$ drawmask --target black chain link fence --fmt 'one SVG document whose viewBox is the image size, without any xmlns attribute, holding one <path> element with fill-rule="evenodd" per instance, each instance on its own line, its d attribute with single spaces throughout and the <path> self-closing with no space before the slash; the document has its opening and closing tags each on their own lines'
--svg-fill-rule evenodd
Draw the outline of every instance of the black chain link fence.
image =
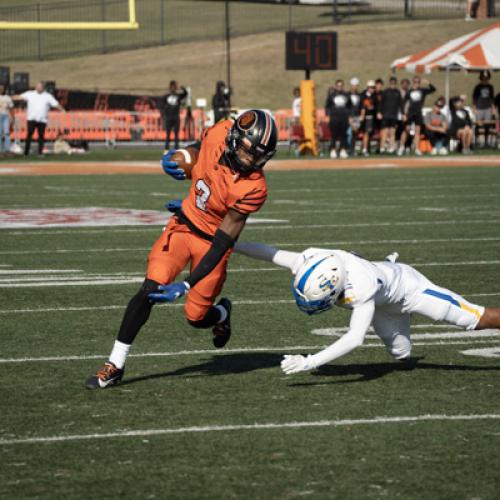
<svg viewBox="0 0 500 500">
<path fill-rule="evenodd" d="M 123 31 L 78 31 L 8 30 L 0 31 L 0 61 L 39 60 L 74 56 L 84 54 L 99 53 L 189 41 L 223 38 L 225 34 L 225 2 L 221 0 L 137 0 L 136 5 L 139 29 Z M 466 0 L 336 0 L 320 5 L 303 5 L 293 0 L 260 2 L 230 1 L 230 31 L 232 36 L 237 36 L 277 30 L 331 27 L 339 23 L 353 23 L 385 20 L 464 17 Z M 128 21 L 128 0 L 41 0 L 31 3 L 21 0 L 18 5 L 0 6 L 0 21 L 52 21 L 63 22 Z"/>
</svg>

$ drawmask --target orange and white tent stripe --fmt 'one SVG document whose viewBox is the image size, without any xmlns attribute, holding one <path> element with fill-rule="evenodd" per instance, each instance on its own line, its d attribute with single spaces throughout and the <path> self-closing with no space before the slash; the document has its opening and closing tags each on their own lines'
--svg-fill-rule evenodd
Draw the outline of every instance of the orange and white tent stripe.
<svg viewBox="0 0 500 500">
<path fill-rule="evenodd" d="M 484 69 L 500 69 L 500 23 L 495 23 L 487 27 L 449 41 L 435 48 L 397 59 L 391 64 L 391 68 L 400 69 L 420 73 L 428 73 L 436 69 L 459 68 L 479 70 Z"/>
</svg>

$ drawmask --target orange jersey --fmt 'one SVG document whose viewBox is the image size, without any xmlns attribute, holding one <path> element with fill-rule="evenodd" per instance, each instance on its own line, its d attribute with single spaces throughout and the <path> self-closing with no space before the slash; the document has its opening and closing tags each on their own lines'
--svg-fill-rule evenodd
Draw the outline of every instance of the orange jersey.
<svg viewBox="0 0 500 500">
<path fill-rule="evenodd" d="M 232 125 L 232 120 L 224 120 L 207 130 L 203 137 L 198 161 L 192 170 L 192 183 L 188 197 L 183 200 L 182 207 L 183 212 L 192 223 L 201 230 L 211 235 L 216 232 L 229 209 L 233 209 L 243 214 L 249 214 L 260 209 L 267 197 L 267 187 L 265 177 L 261 170 L 244 177 L 240 176 L 232 171 L 228 166 L 219 163 L 225 148 L 227 135 Z"/>
</svg>

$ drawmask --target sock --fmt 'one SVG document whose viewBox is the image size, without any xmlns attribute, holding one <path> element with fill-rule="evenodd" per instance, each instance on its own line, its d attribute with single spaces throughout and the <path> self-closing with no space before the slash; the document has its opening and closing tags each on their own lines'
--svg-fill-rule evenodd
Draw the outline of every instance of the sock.
<svg viewBox="0 0 500 500">
<path fill-rule="evenodd" d="M 218 322 L 216 323 L 220 323 L 226 320 L 228 313 L 226 309 L 223 306 L 219 305 L 215 306 L 215 307 L 220 313 L 220 318 Z"/>
<path fill-rule="evenodd" d="M 116 340 L 109 358 L 109 361 L 113 363 L 117 368 L 121 369 L 124 367 L 127 356 L 130 349 L 131 345 Z"/>
</svg>

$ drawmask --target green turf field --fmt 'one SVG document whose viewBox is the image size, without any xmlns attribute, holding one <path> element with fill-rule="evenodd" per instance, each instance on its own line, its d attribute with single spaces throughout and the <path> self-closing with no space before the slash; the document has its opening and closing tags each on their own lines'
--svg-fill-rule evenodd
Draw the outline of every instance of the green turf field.
<svg viewBox="0 0 500 500">
<path fill-rule="evenodd" d="M 232 259 L 224 293 L 234 299 L 233 336 L 225 350 L 214 352 L 209 334 L 189 328 L 178 305 L 159 307 L 135 343 L 122 386 L 99 392 L 86 391 L 83 382 L 108 355 L 125 305 L 139 285 L 148 249 L 161 227 L 116 227 L 100 228 L 0 229 L 0 498 L 156 498 L 263 499 L 286 498 L 371 499 L 497 499 L 500 486 L 500 359 L 463 355 L 460 351 L 500 346 L 500 337 L 459 336 L 455 327 L 435 328 L 424 318 L 415 318 L 414 363 L 406 367 L 392 360 L 376 339 L 369 338 L 363 347 L 317 372 L 285 377 L 278 366 L 283 353 L 311 353 L 335 339 L 311 333 L 315 330 L 345 326 L 349 316 L 339 309 L 309 319 L 291 301 L 289 272 L 236 255 Z M 284 222 L 249 225 L 241 238 L 300 250 L 312 245 L 355 250 L 375 260 L 394 250 L 437 283 L 463 293 L 472 302 L 487 305 L 500 304 L 500 168 L 446 169 L 318 172 L 273 172 L 269 174 L 270 199 L 255 219 L 277 219 Z M 0 208 L 51 208 L 106 207 L 160 210 L 166 200 L 184 195 L 188 185 L 160 176 L 124 176 L 0 177 Z M 442 332 L 457 332 L 443 339 Z"/>
</svg>

